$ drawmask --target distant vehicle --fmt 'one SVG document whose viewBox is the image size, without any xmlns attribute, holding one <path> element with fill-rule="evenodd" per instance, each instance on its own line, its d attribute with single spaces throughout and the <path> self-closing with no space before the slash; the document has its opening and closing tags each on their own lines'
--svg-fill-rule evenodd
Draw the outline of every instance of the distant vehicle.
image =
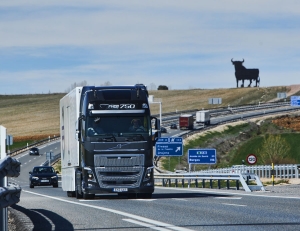
<svg viewBox="0 0 300 231">
<path fill-rule="evenodd" d="M 167 133 L 167 129 L 165 127 L 161 127 L 161 133 Z"/>
<path fill-rule="evenodd" d="M 193 115 L 189 114 L 184 114 L 186 115 L 180 115 L 179 120 L 179 128 L 182 129 L 188 129 L 192 130 L 193 128 L 194 118 L 193 120 Z"/>
<path fill-rule="evenodd" d="M 170 128 L 173 129 L 177 129 L 177 125 L 174 123 L 172 124 L 171 124 Z"/>
<path fill-rule="evenodd" d="M 49 186 L 58 187 L 58 178 L 57 173 L 52 166 L 35 166 L 32 171 L 29 172 L 29 184 L 30 188 L 34 188 L 34 186 Z"/>
<path fill-rule="evenodd" d="M 210 113 L 207 109 L 206 111 L 202 110 L 203 111 L 197 111 L 196 114 L 196 123 L 201 123 L 207 125 L 211 124 L 210 123 Z"/>
<path fill-rule="evenodd" d="M 39 155 L 39 149 L 36 147 L 34 147 L 29 150 L 29 155 Z"/>
</svg>

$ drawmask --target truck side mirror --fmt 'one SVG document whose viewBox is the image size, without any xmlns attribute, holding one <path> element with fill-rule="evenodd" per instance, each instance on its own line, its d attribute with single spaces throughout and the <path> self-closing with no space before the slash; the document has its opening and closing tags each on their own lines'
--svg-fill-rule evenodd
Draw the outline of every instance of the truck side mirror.
<svg viewBox="0 0 300 231">
<path fill-rule="evenodd" d="M 156 142 L 161 136 L 160 121 L 160 120 L 155 117 L 152 117 L 151 115 L 151 124 L 154 124 L 154 129 L 152 129 L 152 136 L 153 146 L 155 146 Z"/>
<path fill-rule="evenodd" d="M 81 132 L 78 130 L 76 130 L 76 137 L 79 142 L 81 138 Z"/>
</svg>

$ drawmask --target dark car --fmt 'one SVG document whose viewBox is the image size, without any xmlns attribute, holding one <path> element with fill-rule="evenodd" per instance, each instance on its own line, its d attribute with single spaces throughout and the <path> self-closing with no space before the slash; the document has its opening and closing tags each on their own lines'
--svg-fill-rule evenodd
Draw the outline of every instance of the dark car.
<svg viewBox="0 0 300 231">
<path fill-rule="evenodd" d="M 35 147 L 31 148 L 29 151 L 29 155 L 39 155 L 39 149 Z"/>
<path fill-rule="evenodd" d="M 177 125 L 174 123 L 172 124 L 171 124 L 170 128 L 173 129 L 177 129 Z"/>
<path fill-rule="evenodd" d="M 167 129 L 165 127 L 161 127 L 161 133 L 167 133 Z"/>
<path fill-rule="evenodd" d="M 34 186 L 49 186 L 58 187 L 58 178 L 57 173 L 52 166 L 35 166 L 32 171 L 29 172 L 29 184 L 30 188 L 34 188 Z"/>
</svg>

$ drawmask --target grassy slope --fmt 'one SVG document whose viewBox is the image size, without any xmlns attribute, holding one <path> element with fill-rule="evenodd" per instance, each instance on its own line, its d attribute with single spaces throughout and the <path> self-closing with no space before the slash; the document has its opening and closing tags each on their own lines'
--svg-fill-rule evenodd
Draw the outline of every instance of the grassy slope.
<svg viewBox="0 0 300 231">
<path fill-rule="evenodd" d="M 63 97 L 64 94 L 39 94 L 37 95 L 0 95 L 0 124 L 7 128 L 7 134 L 13 135 L 15 141 L 21 138 L 31 139 L 33 137 L 41 138 L 46 137 L 50 135 L 59 135 L 59 99 Z"/>
<path fill-rule="evenodd" d="M 7 133 L 15 137 L 42 136 L 55 135 L 59 134 L 59 100 L 66 94 L 62 93 L 60 94 L 49 94 L 15 95 L 0 95 L 0 124 L 7 128 Z M 233 106 L 247 104 L 252 104 L 260 102 L 265 102 L 271 99 L 276 98 L 277 92 L 284 92 L 289 90 L 289 87 L 270 87 L 266 88 L 249 88 L 213 89 L 209 90 L 205 89 L 176 90 L 162 91 L 149 91 L 149 94 L 154 96 L 154 99 L 162 99 L 162 113 L 193 109 L 211 108 Z M 222 105 L 208 105 L 208 98 L 222 98 Z M 151 110 L 152 114 L 159 114 L 159 104 L 151 104 Z"/>
</svg>

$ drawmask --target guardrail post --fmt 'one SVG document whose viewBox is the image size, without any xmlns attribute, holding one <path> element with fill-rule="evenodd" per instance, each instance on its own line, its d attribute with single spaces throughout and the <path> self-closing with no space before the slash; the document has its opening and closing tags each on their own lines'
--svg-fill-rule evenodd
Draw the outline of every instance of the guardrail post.
<svg viewBox="0 0 300 231">
<path fill-rule="evenodd" d="M 195 179 L 195 187 L 198 188 L 198 181 L 199 180 Z"/>
<path fill-rule="evenodd" d="M 162 186 L 165 187 L 165 182 L 163 178 L 162 181 Z"/>
<path fill-rule="evenodd" d="M 213 183 L 211 178 L 210 181 L 210 188 L 213 188 Z"/>
<path fill-rule="evenodd" d="M 205 179 L 202 179 L 202 188 L 205 188 Z"/>
<path fill-rule="evenodd" d="M 239 190 L 239 180 L 236 180 L 236 189 Z"/>
<path fill-rule="evenodd" d="M 218 181 L 218 186 L 219 190 L 221 188 L 221 184 L 219 179 Z"/>
<path fill-rule="evenodd" d="M 178 185 L 178 179 L 175 179 L 175 186 L 177 189 Z"/>
<path fill-rule="evenodd" d="M 182 188 L 184 188 L 184 179 L 182 179 Z"/>
<path fill-rule="evenodd" d="M 227 189 L 231 188 L 230 187 L 230 181 L 228 179 L 226 183 L 227 183 Z"/>
<path fill-rule="evenodd" d="M 169 179 L 168 182 L 169 187 L 171 187 L 171 179 Z"/>
</svg>

